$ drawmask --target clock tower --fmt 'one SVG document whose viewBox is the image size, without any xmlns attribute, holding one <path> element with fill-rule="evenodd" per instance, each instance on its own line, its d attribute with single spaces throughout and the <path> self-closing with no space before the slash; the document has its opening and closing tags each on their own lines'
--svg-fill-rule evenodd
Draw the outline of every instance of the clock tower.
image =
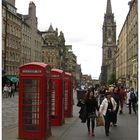
<svg viewBox="0 0 140 140">
<path fill-rule="evenodd" d="M 104 20 L 102 29 L 103 33 L 103 37 L 102 50 L 102 60 L 101 75 L 100 79 L 101 83 L 108 83 L 109 80 L 111 80 L 112 75 L 115 74 L 115 59 L 116 43 L 116 22 L 114 20 L 114 14 L 112 13 L 111 0 L 107 0 L 106 14 L 105 12 L 104 16 Z"/>
</svg>

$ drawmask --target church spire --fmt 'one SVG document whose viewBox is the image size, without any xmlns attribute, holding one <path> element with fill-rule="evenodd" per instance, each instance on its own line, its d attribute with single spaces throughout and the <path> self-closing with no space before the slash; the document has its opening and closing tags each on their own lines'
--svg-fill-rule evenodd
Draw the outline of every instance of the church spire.
<svg viewBox="0 0 140 140">
<path fill-rule="evenodd" d="M 112 14 L 112 13 L 111 0 L 107 0 L 107 1 L 106 14 Z"/>
</svg>

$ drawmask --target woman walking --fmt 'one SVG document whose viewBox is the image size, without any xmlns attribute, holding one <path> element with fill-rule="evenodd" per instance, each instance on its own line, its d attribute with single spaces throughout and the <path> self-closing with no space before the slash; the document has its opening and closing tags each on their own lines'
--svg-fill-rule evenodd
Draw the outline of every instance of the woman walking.
<svg viewBox="0 0 140 140">
<path fill-rule="evenodd" d="M 99 110 L 97 101 L 95 97 L 94 96 L 94 89 L 92 88 L 88 90 L 86 94 L 85 102 L 87 115 L 87 122 L 88 134 L 92 136 L 95 136 L 94 127 L 95 129 L 95 123 L 96 111 L 98 111 Z"/>
<path fill-rule="evenodd" d="M 3 89 L 3 97 L 6 97 L 7 98 L 9 93 L 9 89 L 7 84 L 6 83 Z"/>
<path fill-rule="evenodd" d="M 116 107 L 117 103 L 115 101 L 113 97 L 111 97 L 111 94 L 108 90 L 105 94 L 105 97 L 100 106 L 99 112 L 99 116 L 101 114 L 103 114 L 105 122 L 105 132 L 106 136 L 109 136 L 109 132 L 110 124 L 112 121 L 113 114 L 116 109 Z"/>
<path fill-rule="evenodd" d="M 118 87 L 115 87 L 114 91 L 112 95 L 112 96 L 116 102 L 117 103 L 116 108 L 116 109 L 113 114 L 113 120 L 112 121 L 114 126 L 117 126 L 117 116 L 119 108 L 120 103 L 120 99 L 121 97 L 120 96 Z"/>
</svg>

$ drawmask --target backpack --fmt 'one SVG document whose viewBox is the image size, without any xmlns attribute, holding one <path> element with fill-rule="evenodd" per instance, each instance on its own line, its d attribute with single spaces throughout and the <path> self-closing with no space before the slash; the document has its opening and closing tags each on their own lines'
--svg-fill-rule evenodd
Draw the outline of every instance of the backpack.
<svg viewBox="0 0 140 140">
<path fill-rule="evenodd" d="M 130 97 L 131 101 L 136 101 L 136 96 L 134 92 L 131 92 Z"/>
</svg>

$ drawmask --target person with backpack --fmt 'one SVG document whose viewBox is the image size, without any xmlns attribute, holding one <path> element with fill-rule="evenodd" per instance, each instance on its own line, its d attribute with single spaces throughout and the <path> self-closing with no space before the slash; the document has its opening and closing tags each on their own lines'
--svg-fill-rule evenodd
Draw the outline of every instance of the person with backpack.
<svg viewBox="0 0 140 140">
<path fill-rule="evenodd" d="M 130 93 L 129 100 L 129 114 L 131 114 L 131 107 L 132 107 L 135 114 L 136 114 L 136 108 L 137 98 L 135 93 L 134 92 L 134 88 L 131 88 L 130 91 L 129 95 Z"/>
</svg>

